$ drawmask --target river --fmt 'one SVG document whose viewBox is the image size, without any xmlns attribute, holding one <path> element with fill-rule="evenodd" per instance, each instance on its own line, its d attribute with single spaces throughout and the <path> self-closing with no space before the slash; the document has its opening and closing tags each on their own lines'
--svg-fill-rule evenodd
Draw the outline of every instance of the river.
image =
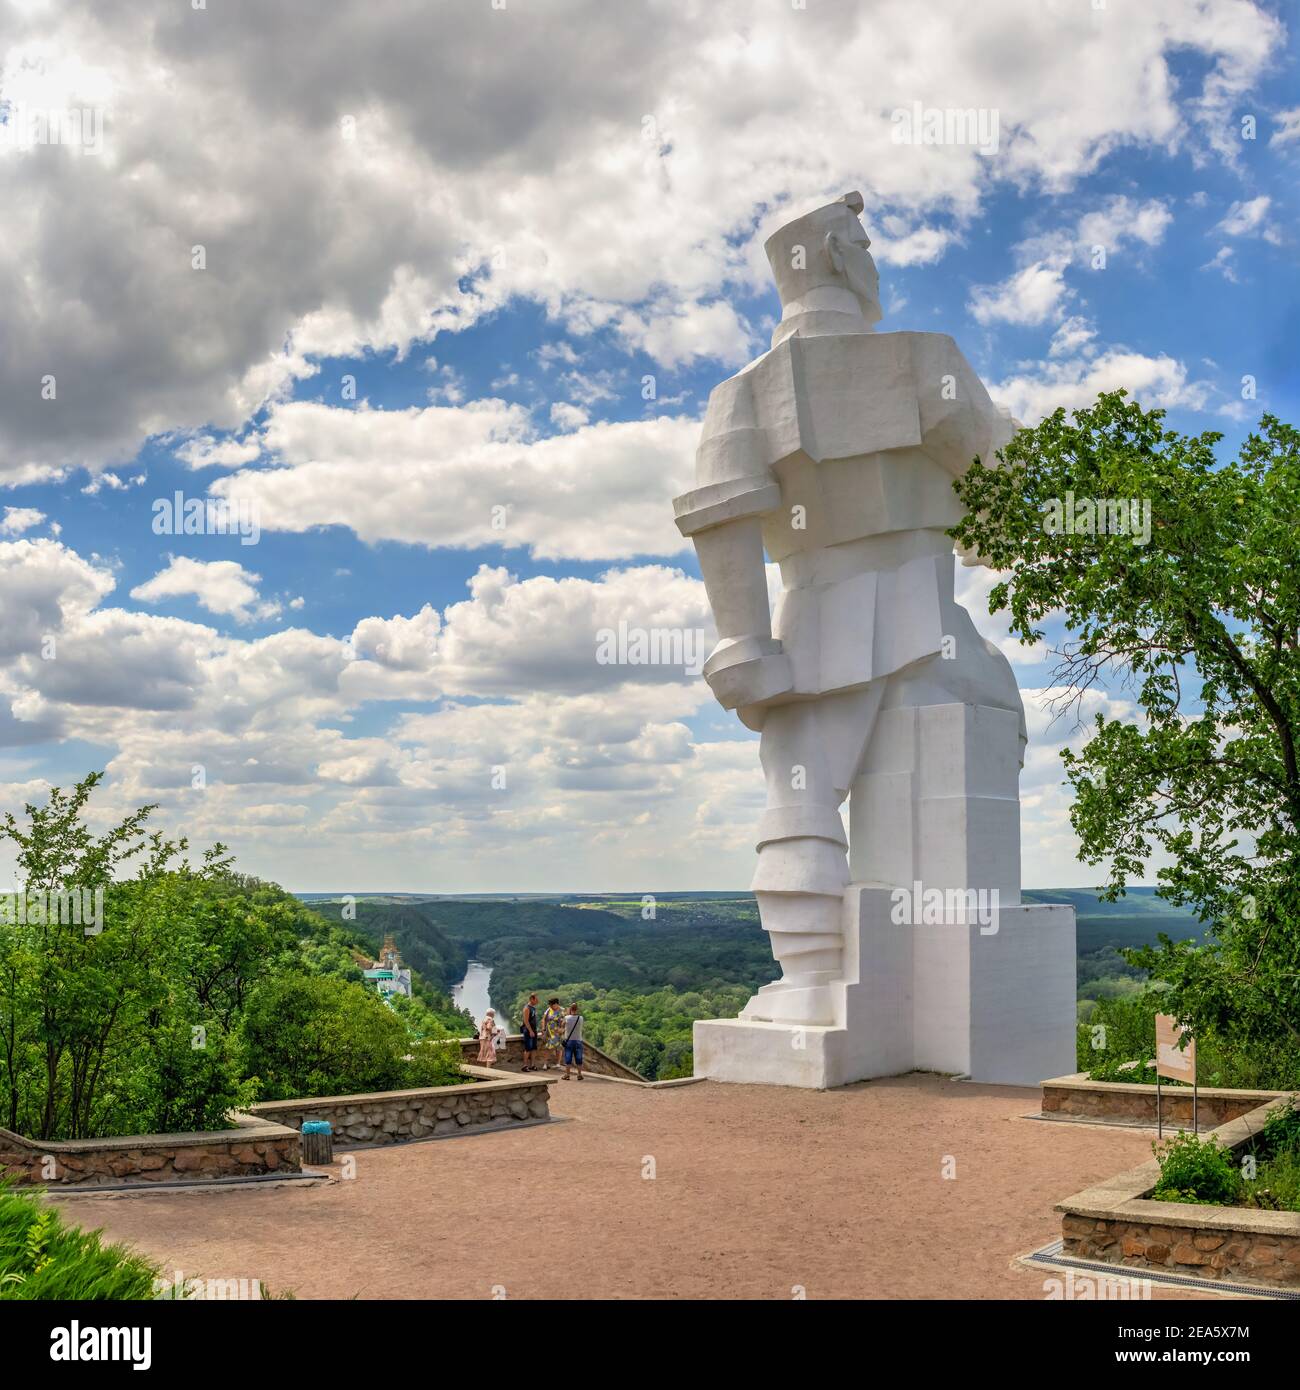
<svg viewBox="0 0 1300 1390">
<path fill-rule="evenodd" d="M 462 981 L 453 987 L 452 998 L 455 1005 L 468 1011 L 474 1019 L 476 1025 L 480 1025 L 487 1009 L 493 1006 L 489 993 L 489 986 L 493 968 L 480 962 L 471 960 L 467 964 L 467 971 Z M 509 1023 L 498 1006 L 497 1013 L 499 1024 L 509 1029 Z"/>
</svg>

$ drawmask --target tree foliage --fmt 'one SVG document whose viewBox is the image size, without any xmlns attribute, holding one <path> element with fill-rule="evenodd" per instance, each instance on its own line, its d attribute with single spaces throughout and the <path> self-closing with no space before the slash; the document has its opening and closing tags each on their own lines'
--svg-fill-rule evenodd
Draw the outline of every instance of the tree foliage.
<svg viewBox="0 0 1300 1390">
<path fill-rule="evenodd" d="M 282 1095 L 328 1094 L 448 1080 L 448 1050 L 435 1047 L 436 1040 L 466 1031 L 464 1020 L 445 997 L 416 984 L 420 997 L 389 1008 L 364 984 L 354 956 L 359 945 L 373 954 L 376 944 L 325 922 L 280 888 L 236 873 L 221 844 L 190 862 L 186 840 L 170 841 L 146 828 L 153 807 L 144 806 L 97 835 L 88 827 L 90 798 L 103 776 L 93 772 L 69 791 L 53 788 L 45 805 L 26 805 L 22 821 L 9 812 L 0 823 L 0 838 L 14 844 L 22 904 L 7 896 L 0 918 L 0 1125 L 38 1139 L 73 1139 L 115 1134 L 223 1128 L 230 1110 L 258 1098 L 262 1068 Z M 331 1000 L 331 1009 L 313 1015 L 314 1042 L 302 1028 L 293 1036 L 304 1052 L 295 1063 L 274 1050 L 265 997 L 288 1001 L 296 993 L 304 1001 Z M 55 906 L 80 891 L 103 893 L 103 917 L 95 931 Z"/>
<path fill-rule="evenodd" d="M 997 468 L 976 463 L 955 487 L 968 515 L 952 534 L 1006 576 L 991 590 L 990 611 L 1007 610 L 1012 630 L 1025 643 L 1041 640 L 1047 619 L 1062 615 L 1068 630 L 1054 677 L 1056 711 L 1082 719 L 1098 681 L 1117 678 L 1133 705 L 1131 717 L 1096 714 L 1084 749 L 1062 755 L 1074 799 L 1071 816 L 1085 863 L 1108 866 L 1107 898 L 1114 899 L 1154 864 L 1163 897 L 1194 909 L 1210 930 L 1205 946 L 1168 939 L 1127 956 L 1169 986 L 1168 1006 L 1188 1024 L 1255 1049 L 1300 1042 L 1300 549 L 1300 433 L 1268 414 L 1231 462 L 1216 459 L 1214 431 L 1190 437 L 1166 428 L 1160 410 L 1145 411 L 1119 390 L 1067 418 L 1062 410 L 1015 436 Z M 1152 524 L 1148 544 L 1127 535 L 1047 526 L 1044 515 L 1067 498 L 1150 503 Z"/>
</svg>

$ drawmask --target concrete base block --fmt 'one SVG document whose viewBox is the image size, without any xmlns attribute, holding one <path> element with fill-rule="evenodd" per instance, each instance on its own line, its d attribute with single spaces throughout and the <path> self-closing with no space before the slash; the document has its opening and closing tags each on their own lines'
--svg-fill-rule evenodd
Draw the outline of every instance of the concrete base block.
<svg viewBox="0 0 1300 1390">
<path fill-rule="evenodd" d="M 1073 1069 L 1075 1052 L 1075 927 L 1073 907 L 1061 905 L 1016 904 L 1004 906 L 989 901 L 954 921 L 899 921 L 894 889 L 855 883 L 845 893 L 845 979 L 838 987 L 835 1025 L 820 1027 L 737 1020 L 698 1020 L 694 1027 L 694 1075 L 716 1080 L 822 1089 L 918 1069 L 942 1071 L 989 1083 L 1030 1086 Z"/>
<path fill-rule="evenodd" d="M 840 1029 L 736 1019 L 697 1020 L 694 1025 L 694 1074 L 714 1080 L 823 1089 L 840 1084 L 834 1053 L 844 1031 Z"/>
</svg>

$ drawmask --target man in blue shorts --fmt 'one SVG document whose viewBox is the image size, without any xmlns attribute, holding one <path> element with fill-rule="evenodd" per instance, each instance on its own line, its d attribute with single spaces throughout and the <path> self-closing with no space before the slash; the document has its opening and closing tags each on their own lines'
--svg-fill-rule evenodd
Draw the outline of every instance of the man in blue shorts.
<svg viewBox="0 0 1300 1390">
<path fill-rule="evenodd" d="M 564 1079 L 570 1079 L 570 1067 L 575 1066 L 577 1070 L 577 1079 L 582 1081 L 583 1051 L 583 1018 L 579 1011 L 579 1005 L 575 1002 L 570 1005 L 564 1021 L 563 1043 Z"/>
</svg>

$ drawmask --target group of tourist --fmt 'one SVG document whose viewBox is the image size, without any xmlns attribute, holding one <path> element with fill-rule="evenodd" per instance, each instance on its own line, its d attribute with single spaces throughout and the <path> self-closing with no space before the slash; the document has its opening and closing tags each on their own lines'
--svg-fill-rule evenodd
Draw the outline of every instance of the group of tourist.
<svg viewBox="0 0 1300 1390">
<path fill-rule="evenodd" d="M 583 1080 L 583 1017 L 576 1001 L 565 1009 L 558 997 L 549 998 L 544 1012 L 540 1010 L 538 994 L 532 993 L 523 1009 L 521 1023 L 523 1054 L 522 1072 L 558 1069 L 563 1061 L 562 1079 L 570 1079 L 574 1070 L 579 1081 Z M 506 1045 L 506 1029 L 498 1023 L 494 1009 L 488 1008 L 479 1030 L 478 1064 L 491 1067 L 504 1056 Z M 535 1061 L 540 1051 L 545 1059 L 540 1069 Z"/>
</svg>

